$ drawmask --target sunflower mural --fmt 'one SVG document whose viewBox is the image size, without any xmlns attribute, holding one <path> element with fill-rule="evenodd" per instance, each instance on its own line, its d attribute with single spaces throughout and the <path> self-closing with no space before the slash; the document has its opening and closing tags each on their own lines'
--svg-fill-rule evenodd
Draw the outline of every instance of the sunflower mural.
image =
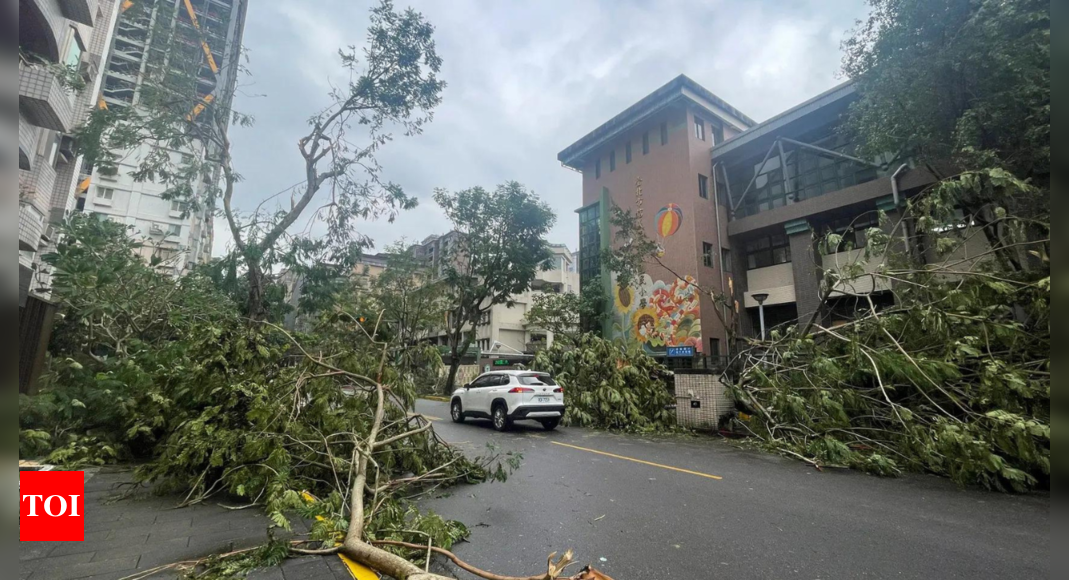
<svg viewBox="0 0 1069 580">
<path fill-rule="evenodd" d="M 621 313 L 629 313 L 634 306 L 636 298 L 634 290 L 629 287 L 614 285 L 614 299 L 617 310 Z"/>
<path fill-rule="evenodd" d="M 632 288 L 614 285 L 614 299 L 616 310 L 613 325 L 614 335 L 627 341 L 639 343 L 650 354 L 663 353 L 668 346 L 693 346 L 697 352 L 702 352 L 700 305 L 700 296 L 692 276 L 670 282 L 654 281 L 647 274 Z"/>
</svg>

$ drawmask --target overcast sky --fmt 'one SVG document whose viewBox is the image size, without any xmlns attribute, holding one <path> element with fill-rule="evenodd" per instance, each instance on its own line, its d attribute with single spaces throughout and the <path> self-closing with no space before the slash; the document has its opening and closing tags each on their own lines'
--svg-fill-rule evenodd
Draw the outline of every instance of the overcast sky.
<svg viewBox="0 0 1069 580">
<path fill-rule="evenodd" d="M 450 228 L 430 196 L 434 188 L 462 189 L 480 184 L 489 189 L 507 180 L 518 180 L 551 204 L 559 219 L 549 239 L 576 249 L 578 235 L 575 211 L 581 204 L 581 176 L 558 163 L 557 152 L 682 72 L 759 122 L 839 83 L 840 43 L 855 21 L 868 12 L 862 0 L 395 0 L 398 9 L 411 4 L 436 27 L 437 51 L 444 60 L 441 76 L 448 84 L 434 119 L 421 136 L 399 137 L 379 154 L 387 177 L 421 200 L 419 208 L 402 214 L 394 223 L 367 222 L 361 231 L 375 239 L 377 250 L 403 237 L 415 241 Z M 368 10 L 378 0 L 263 0 L 251 2 L 244 38 L 252 76 L 238 94 L 235 107 L 258 118 L 255 128 L 233 128 L 235 166 L 244 178 L 235 197 L 238 208 L 250 209 L 265 198 L 301 180 L 303 164 L 295 145 L 312 113 L 325 104 L 330 79 L 343 80 L 336 49 L 365 41 Z M 226 228 L 217 223 L 215 252 L 222 255 L 231 241 Z"/>
</svg>

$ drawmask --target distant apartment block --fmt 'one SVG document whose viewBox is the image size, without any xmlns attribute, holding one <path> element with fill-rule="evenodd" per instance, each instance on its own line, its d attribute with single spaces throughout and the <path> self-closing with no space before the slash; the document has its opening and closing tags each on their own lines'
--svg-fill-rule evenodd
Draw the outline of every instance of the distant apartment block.
<svg viewBox="0 0 1069 580">
<path fill-rule="evenodd" d="M 691 346 L 704 355 L 726 356 L 730 348 L 726 321 L 739 320 L 744 337 L 757 335 L 759 298 L 763 299 L 768 328 L 814 314 L 831 323 L 852 316 L 857 294 L 869 295 L 877 302 L 894 301 L 884 281 L 861 283 L 834 293 L 828 306 L 820 302 L 821 270 L 859 262 L 866 243 L 865 230 L 878 225 L 878 210 L 884 210 L 896 225 L 903 201 L 934 180 L 926 171 L 911 168 L 893 157 L 871 160 L 854 157 L 854 147 L 836 131 L 847 108 L 856 97 L 854 85 L 846 83 L 759 124 L 685 76 L 679 76 L 559 153 L 560 162 L 583 173 L 582 207 L 578 210 L 582 283 L 599 278 L 613 302 L 602 334 L 641 343 L 649 354 L 664 355 L 671 346 Z M 638 211 L 640 198 L 645 231 L 659 243 L 660 264 L 649 264 L 640 283 L 622 289 L 599 262 L 599 252 L 611 246 L 610 206 Z M 814 240 L 829 231 L 844 235 L 840 250 L 824 256 L 814 246 Z M 714 304 L 698 287 L 726 296 L 726 304 Z M 636 181 L 641 180 L 641 198 L 636 196 Z"/>
<path fill-rule="evenodd" d="M 203 48 L 205 61 L 197 77 L 197 95 L 217 105 L 228 107 L 236 86 L 241 43 L 248 1 L 244 0 L 139 0 L 125 3 L 128 7 L 121 15 L 108 53 L 102 90 L 102 101 L 109 107 L 137 107 L 149 68 L 165 61 L 166 43 L 176 38 L 199 56 Z M 141 242 L 144 258 L 158 260 L 160 271 L 179 276 L 196 264 L 210 260 L 214 240 L 213 207 L 205 202 L 200 211 L 191 211 L 181 203 L 162 199 L 167 186 L 153 181 L 135 181 L 134 174 L 141 162 L 153 150 L 146 145 L 134 150 L 122 152 L 118 174 L 106 174 L 94 169 L 86 182 L 81 203 L 84 211 L 131 226 L 133 236 Z M 221 167 L 209 164 L 194 187 L 195 196 L 206 202 L 208 188 L 220 183 Z M 197 157 L 204 158 L 212 152 L 210 144 L 201 144 L 192 151 L 168 151 L 176 164 L 190 163 Z M 179 33 L 168 37 L 160 32 L 160 22 L 173 22 Z"/>
<path fill-rule="evenodd" d="M 518 354 L 528 354 L 552 344 L 554 338 L 551 332 L 527 324 L 526 317 L 537 296 L 546 293 L 579 293 L 579 275 L 575 259 L 571 251 L 564 244 L 551 244 L 552 257 L 547 265 L 548 269 L 537 273 L 530 290 L 512 298 L 514 305 L 496 304 L 484 313 L 476 327 L 465 329 L 471 336 L 473 345 L 483 353 Z M 461 235 L 457 231 L 440 236 L 431 236 L 424 240 L 418 249 L 417 254 L 427 260 L 428 266 L 437 276 L 441 275 L 452 247 L 458 243 Z M 448 332 L 444 329 L 430 338 L 434 344 L 448 345 Z"/>
</svg>

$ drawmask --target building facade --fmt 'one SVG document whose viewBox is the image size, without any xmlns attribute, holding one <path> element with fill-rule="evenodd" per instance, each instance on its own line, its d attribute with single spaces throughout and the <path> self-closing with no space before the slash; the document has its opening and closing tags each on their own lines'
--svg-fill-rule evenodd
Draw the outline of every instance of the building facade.
<svg viewBox="0 0 1069 580">
<path fill-rule="evenodd" d="M 859 159 L 837 130 L 850 103 L 856 98 L 854 86 L 848 82 L 758 125 L 687 78 L 680 76 L 560 153 L 559 161 L 583 173 L 583 205 L 579 212 L 581 275 L 584 281 L 600 278 L 611 297 L 613 312 L 602 333 L 642 344 L 651 355 L 663 354 L 669 346 L 694 346 L 699 353 L 723 356 L 730 354 L 731 328 L 750 338 L 759 334 L 761 303 L 767 328 L 817 315 L 823 321 L 849 318 L 859 294 L 872 296 L 875 302 L 892 301 L 889 284 L 876 278 L 864 278 L 832 291 L 826 303 L 821 291 L 822 270 L 858 265 L 871 270 L 879 265 L 864 263 L 865 231 L 877 225 L 880 210 L 890 218 L 882 227 L 895 228 L 903 201 L 934 180 L 926 171 L 914 169 L 890 155 L 875 160 Z M 613 245 L 607 214 L 612 205 L 641 212 L 646 233 L 659 242 L 659 263 L 648 265 L 643 280 L 632 288 L 620 288 L 598 261 L 598 252 Z M 841 234 L 844 241 L 830 252 L 819 252 L 815 241 L 830 232 Z"/>
<path fill-rule="evenodd" d="M 206 58 L 197 78 L 197 94 L 206 101 L 229 106 L 238 78 L 241 43 L 248 0 L 137 0 L 121 14 L 107 57 L 101 100 L 109 107 L 137 107 L 151 67 L 162 61 L 167 42 L 201 43 Z M 119 172 L 112 174 L 94 170 L 85 185 L 81 204 L 85 211 L 131 226 L 132 235 L 141 242 L 144 258 L 157 261 L 159 270 L 179 276 L 195 264 L 207 262 L 211 256 L 214 237 L 212 205 L 205 203 L 195 212 L 179 202 L 166 200 L 162 196 L 169 186 L 155 181 L 136 181 L 134 175 L 143 160 L 155 147 L 145 144 L 131 151 L 120 152 Z M 194 195 L 207 202 L 207 190 L 220 182 L 221 167 L 207 164 L 198 183 L 193 184 Z M 211 153 L 210 144 L 198 144 L 193 150 L 168 152 L 176 164 L 192 163 L 195 157 L 203 158 Z M 159 33 L 160 22 L 166 21 L 181 29 L 175 37 Z"/>
<path fill-rule="evenodd" d="M 18 164 L 19 170 L 18 193 L 19 339 L 19 392 L 31 392 L 43 365 L 55 308 L 49 301 L 51 284 L 49 268 L 40 259 L 57 245 L 56 227 L 76 208 L 76 185 L 83 171 L 83 158 L 77 154 L 71 133 L 83 123 L 92 107 L 96 105 L 102 81 L 101 61 L 111 40 L 120 0 L 18 0 L 19 51 Z"/>
<path fill-rule="evenodd" d="M 465 329 L 471 336 L 474 347 L 484 354 L 529 354 L 553 344 L 553 333 L 528 324 L 526 318 L 537 296 L 547 293 L 579 293 L 579 275 L 575 258 L 565 244 L 549 244 L 553 255 L 545 269 L 538 272 L 530 290 L 512 298 L 513 305 L 495 304 L 484 313 L 478 325 Z M 450 256 L 450 249 L 459 242 L 460 235 L 457 231 L 440 236 L 432 236 L 425 239 L 417 250 L 416 255 L 426 260 L 432 271 L 441 277 L 444 267 L 443 256 Z M 430 339 L 434 344 L 448 345 L 448 331 L 444 328 Z"/>
<path fill-rule="evenodd" d="M 719 248 L 725 246 L 717 226 L 728 220 L 726 207 L 716 204 L 709 156 L 712 148 L 752 127 L 755 122 L 686 76 L 679 76 L 560 152 L 558 160 L 583 174 L 582 207 L 578 210 L 580 233 L 580 276 L 582 285 L 597 279 L 611 298 L 611 315 L 605 318 L 602 334 L 640 342 L 650 354 L 664 354 L 669 346 L 689 346 L 699 353 L 717 352 L 727 336 L 724 324 L 714 311 L 715 304 L 696 287 L 719 287 L 724 272 Z M 659 243 L 659 263 L 649 265 L 642 280 L 630 288 L 620 288 L 600 262 L 600 250 L 612 246 L 610 219 L 612 206 L 641 213 L 646 232 Z"/>
<path fill-rule="evenodd" d="M 75 209 L 77 184 L 83 171 L 83 160 L 76 153 L 71 133 L 84 122 L 91 108 L 96 105 L 102 81 L 101 63 L 111 40 L 120 2 L 113 0 L 19 0 L 19 9 L 19 240 L 20 308 L 31 295 L 47 299 L 51 280 L 41 258 L 55 243 L 55 227 Z"/>
</svg>

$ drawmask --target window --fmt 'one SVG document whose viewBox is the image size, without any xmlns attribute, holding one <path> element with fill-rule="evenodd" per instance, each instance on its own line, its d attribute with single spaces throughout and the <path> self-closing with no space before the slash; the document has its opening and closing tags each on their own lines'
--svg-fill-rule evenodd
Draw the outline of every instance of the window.
<svg viewBox="0 0 1069 580">
<path fill-rule="evenodd" d="M 96 193 L 96 200 L 103 204 L 109 205 L 113 201 L 114 195 L 114 188 L 98 187 Z"/>
<path fill-rule="evenodd" d="M 779 234 L 748 241 L 745 245 L 747 256 L 747 267 L 751 270 L 791 262 L 791 256 L 789 240 L 786 234 Z"/>
<path fill-rule="evenodd" d="M 182 229 L 182 225 L 173 224 L 169 224 L 167 228 L 167 237 L 176 237 L 181 235 Z"/>
<path fill-rule="evenodd" d="M 600 214 L 600 204 L 593 204 L 579 211 L 580 233 L 580 247 L 578 263 L 578 268 L 580 275 L 581 286 L 584 286 L 587 282 L 600 275 L 600 253 L 601 249 Z"/>
<path fill-rule="evenodd" d="M 703 199 L 709 199 L 709 182 L 708 177 L 703 175 L 698 175 L 698 182 L 699 196 Z"/>
<path fill-rule="evenodd" d="M 601 175 L 601 168 L 600 159 L 599 157 L 596 161 L 595 166 L 595 177 L 596 179 L 600 179 Z"/>
<path fill-rule="evenodd" d="M 703 265 L 710 268 L 714 267 L 714 245 L 707 242 L 703 242 L 702 247 L 702 257 Z"/>
<path fill-rule="evenodd" d="M 527 386 L 556 386 L 556 382 L 548 375 L 541 375 L 533 374 L 531 375 L 520 375 L 518 378 L 520 384 Z"/>
<path fill-rule="evenodd" d="M 667 122 L 662 122 L 660 126 L 660 137 L 661 145 L 666 145 L 668 142 L 668 127 Z"/>
<path fill-rule="evenodd" d="M 614 150 L 609 153 L 609 168 L 610 172 L 615 171 L 616 165 L 616 161 L 615 152 Z"/>
<path fill-rule="evenodd" d="M 720 339 L 710 338 L 710 350 L 709 355 L 717 357 L 721 356 L 720 343 Z"/>
<path fill-rule="evenodd" d="M 721 266 L 723 271 L 728 274 L 732 273 L 733 269 L 733 263 L 731 254 L 730 250 L 722 249 L 721 254 Z"/>
<path fill-rule="evenodd" d="M 729 197 L 728 189 L 723 177 L 724 173 L 723 166 L 720 166 L 714 169 L 715 188 L 717 196 L 718 203 L 722 206 L 730 208 L 731 201 Z"/>
<path fill-rule="evenodd" d="M 695 136 L 698 140 L 702 141 L 706 141 L 705 134 L 705 124 L 703 120 L 695 116 L 694 123 L 694 128 Z"/>
<path fill-rule="evenodd" d="M 632 144 L 629 140 L 625 146 L 625 163 L 630 164 L 632 160 Z"/>
<path fill-rule="evenodd" d="M 878 226 L 878 218 L 872 214 L 854 219 L 843 219 L 832 222 L 831 228 L 831 232 L 843 236 L 835 252 L 843 252 L 863 248 L 867 246 L 868 229 Z"/>
<path fill-rule="evenodd" d="M 711 128 L 713 135 L 713 144 L 716 145 L 724 142 L 725 138 L 724 129 L 722 125 L 712 125 Z"/>
<path fill-rule="evenodd" d="M 491 316 L 489 311 L 481 313 L 478 324 L 481 326 L 490 324 Z"/>
<path fill-rule="evenodd" d="M 642 137 L 642 154 L 645 155 L 649 154 L 650 149 L 649 134 L 648 132 L 645 132 Z"/>
</svg>

